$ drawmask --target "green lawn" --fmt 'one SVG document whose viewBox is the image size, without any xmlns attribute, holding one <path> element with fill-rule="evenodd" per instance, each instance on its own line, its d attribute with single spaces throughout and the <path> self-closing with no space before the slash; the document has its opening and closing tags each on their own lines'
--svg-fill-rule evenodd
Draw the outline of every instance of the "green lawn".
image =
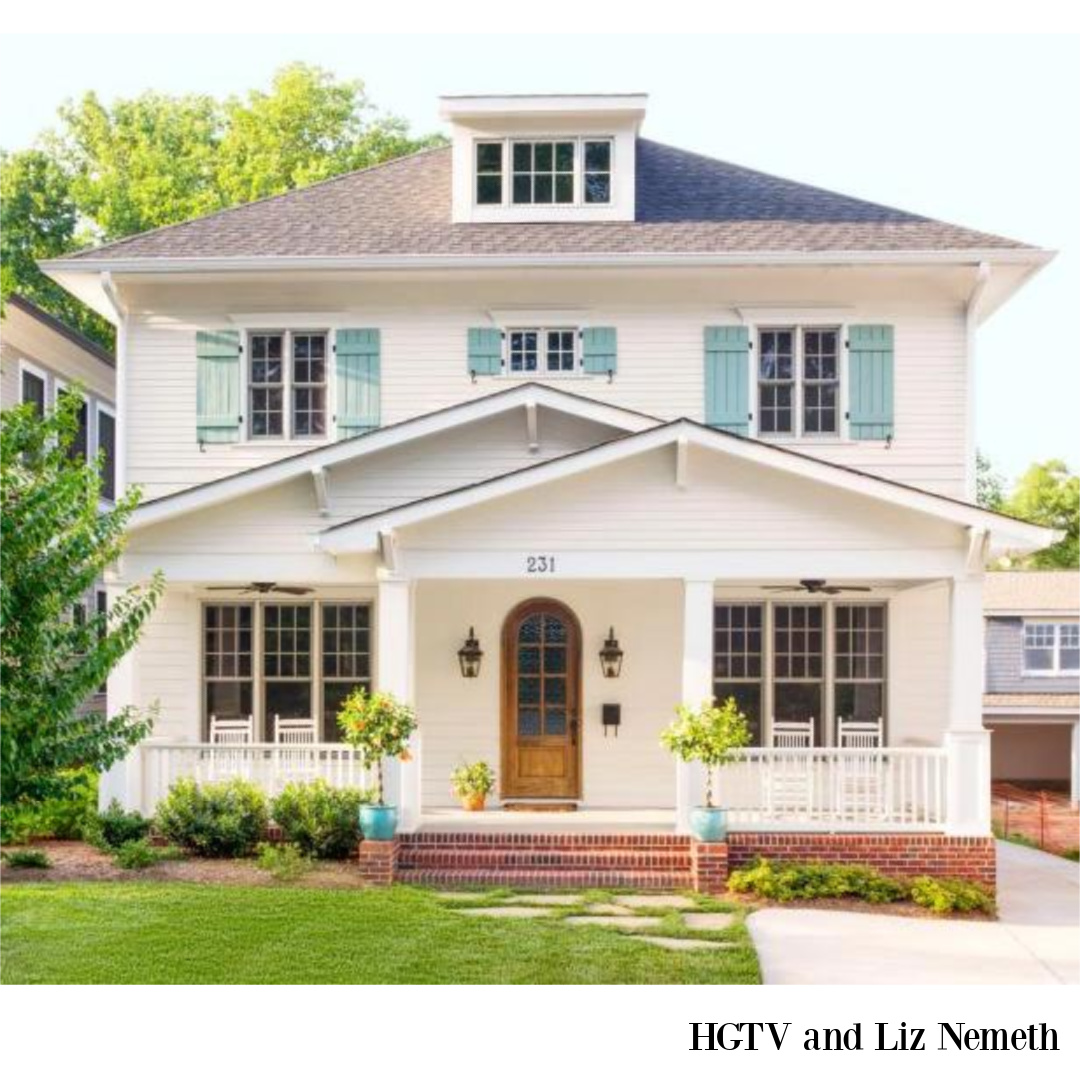
<svg viewBox="0 0 1080 1080">
<path fill-rule="evenodd" d="M 461 915 L 426 890 L 398 886 L 385 890 L 324 890 L 300 887 L 250 887 L 145 883 L 131 884 L 18 884 L 0 888 L 0 982 L 14 983 L 759 983 L 758 962 L 740 913 L 735 926 L 705 937 L 735 943 L 733 949 L 669 952 L 611 928 L 562 926 L 559 915 L 542 920 L 496 920 Z M 687 935 L 671 920 L 671 935 Z M 704 900 L 701 907 L 733 910 Z"/>
</svg>

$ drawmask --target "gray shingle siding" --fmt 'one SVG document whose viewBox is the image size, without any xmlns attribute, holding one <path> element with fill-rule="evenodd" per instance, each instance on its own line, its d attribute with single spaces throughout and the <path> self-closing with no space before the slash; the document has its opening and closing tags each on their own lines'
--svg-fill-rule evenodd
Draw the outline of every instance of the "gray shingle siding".
<svg viewBox="0 0 1080 1080">
<path fill-rule="evenodd" d="M 1076 677 L 1059 677 L 1023 676 L 1023 619 L 1016 617 L 992 617 L 987 619 L 985 646 L 986 672 L 986 693 L 1076 693 L 1078 681 Z"/>
</svg>

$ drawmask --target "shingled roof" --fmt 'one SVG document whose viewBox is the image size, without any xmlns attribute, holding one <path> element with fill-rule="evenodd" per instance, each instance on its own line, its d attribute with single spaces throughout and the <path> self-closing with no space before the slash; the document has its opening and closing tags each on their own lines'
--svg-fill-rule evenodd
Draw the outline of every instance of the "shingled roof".
<svg viewBox="0 0 1080 1080">
<path fill-rule="evenodd" d="M 790 181 L 640 138 L 637 153 L 637 208 L 634 222 L 452 223 L 451 218 L 451 148 L 440 147 L 192 221 L 143 233 L 76 254 L 75 259 L 274 257 L 457 256 L 676 254 L 879 252 L 1025 249 L 1028 245 Z"/>
</svg>

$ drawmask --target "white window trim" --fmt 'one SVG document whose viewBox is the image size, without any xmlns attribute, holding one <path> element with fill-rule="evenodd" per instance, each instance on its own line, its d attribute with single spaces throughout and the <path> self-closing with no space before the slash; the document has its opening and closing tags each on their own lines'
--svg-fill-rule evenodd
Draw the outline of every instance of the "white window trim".
<svg viewBox="0 0 1080 1080">
<path fill-rule="evenodd" d="M 319 725 L 316 742 L 323 743 L 324 704 L 323 679 L 323 605 L 354 605 L 367 607 L 369 612 L 369 675 L 366 682 L 373 689 L 377 689 L 377 622 L 378 614 L 376 600 L 371 596 L 339 595 L 331 592 L 305 597 L 244 597 L 238 588 L 237 593 L 223 592 L 216 598 L 203 597 L 200 601 L 199 616 L 199 656 L 198 681 L 200 728 L 200 742 L 209 730 L 209 715 L 206 708 L 206 687 L 208 680 L 206 673 L 205 609 L 214 606 L 250 606 L 252 610 L 252 715 L 254 719 L 256 742 L 272 741 L 272 730 L 264 731 L 260 721 L 265 707 L 265 682 L 263 641 L 264 609 L 267 605 L 296 604 L 313 608 L 311 631 L 312 639 L 311 659 L 312 707 L 313 717 Z M 239 679 L 223 681 L 248 681 Z"/>
<path fill-rule="evenodd" d="M 552 209 L 563 210 L 582 209 L 586 210 L 609 209 L 616 204 L 617 140 L 613 134 L 568 134 L 556 135 L 539 133 L 489 137 L 478 136 L 473 139 L 470 149 L 470 199 L 473 210 L 488 211 L 502 209 L 525 213 L 535 210 L 538 214 L 549 213 Z M 571 142 L 575 143 L 574 180 L 574 199 L 564 203 L 515 203 L 512 196 L 513 178 L 512 146 L 516 143 L 539 143 Z M 608 201 L 603 203 L 587 203 L 584 198 L 584 146 L 585 142 L 608 142 L 610 149 L 610 192 Z M 477 146 L 500 144 L 502 148 L 502 201 L 495 203 L 479 203 L 477 196 Z"/>
<path fill-rule="evenodd" d="M 50 388 L 50 373 L 27 359 L 20 358 L 18 364 L 18 399 L 20 404 L 26 404 L 23 394 L 23 373 L 28 372 L 43 382 L 44 388 L 44 407 L 47 414 L 51 406 Z"/>
<path fill-rule="evenodd" d="M 1022 659 L 1022 676 L 1033 678 L 1067 678 L 1080 675 L 1080 668 L 1062 668 L 1061 663 L 1061 626 L 1076 626 L 1079 620 L 1066 618 L 1049 619 L 1026 619 L 1022 624 L 1022 639 L 1021 643 Z M 1028 669 L 1027 664 L 1027 656 L 1026 631 L 1029 626 L 1049 626 L 1053 628 L 1053 667 L 1048 669 Z"/>
<path fill-rule="evenodd" d="M 113 479 L 114 493 L 119 491 L 118 456 L 120 433 L 114 407 L 100 400 L 95 399 L 93 405 L 93 412 L 94 416 L 93 427 L 94 441 L 90 449 L 92 457 L 96 457 L 101 450 L 100 441 L 100 414 L 104 413 L 113 419 L 114 427 L 114 444 L 113 463 L 114 475 Z M 111 506 L 115 500 L 115 493 L 112 499 L 102 494 L 101 501 Z"/>
<path fill-rule="evenodd" d="M 498 377 L 518 381 L 553 381 L 561 379 L 588 379 L 594 377 L 583 370 L 582 326 L 568 323 L 529 324 L 517 324 L 500 327 L 502 338 L 501 371 Z M 538 368 L 534 371 L 511 371 L 511 334 L 517 332 L 536 332 L 543 344 L 538 350 Z M 546 334 L 550 331 L 572 332 L 573 336 L 574 357 L 572 370 L 549 371 L 546 367 Z"/>
<path fill-rule="evenodd" d="M 238 443 L 225 444 L 235 448 L 266 445 L 277 447 L 297 446 L 307 448 L 336 440 L 336 327 L 294 325 L 290 319 L 288 324 L 269 327 L 252 325 L 243 327 L 244 349 L 242 355 L 240 388 L 243 411 L 243 437 Z M 322 335 L 326 341 L 326 412 L 325 419 L 326 433 L 322 435 L 298 436 L 294 434 L 292 362 L 292 340 L 294 335 Z M 283 339 L 283 377 L 282 384 L 284 403 L 283 432 L 280 436 L 256 436 L 252 434 L 251 386 L 252 338 L 259 335 L 281 335 Z"/>
<path fill-rule="evenodd" d="M 779 318 L 748 324 L 751 346 L 749 353 L 749 385 L 752 389 L 750 436 L 771 443 L 811 443 L 817 445 L 842 445 L 850 443 L 848 387 L 848 323 L 837 320 L 787 320 Z M 760 379 L 761 333 L 776 330 L 793 331 L 793 431 L 784 433 L 763 433 L 760 429 Z M 804 432 L 804 333 L 808 331 L 832 331 L 837 332 L 837 428 L 835 432 Z"/>
</svg>

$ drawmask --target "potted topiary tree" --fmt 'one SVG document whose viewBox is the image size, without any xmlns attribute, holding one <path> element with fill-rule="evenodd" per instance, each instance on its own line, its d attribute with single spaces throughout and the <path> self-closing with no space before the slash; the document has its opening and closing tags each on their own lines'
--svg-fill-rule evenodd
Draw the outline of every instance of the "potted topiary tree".
<svg viewBox="0 0 1080 1080">
<path fill-rule="evenodd" d="M 370 694 L 363 688 L 358 688 L 347 696 L 338 713 L 338 722 L 344 741 L 357 750 L 365 767 L 376 769 L 376 802 L 359 807 L 360 830 L 366 840 L 391 840 L 395 834 L 398 816 L 396 807 L 385 805 L 383 759 L 395 757 L 404 762 L 410 760 L 408 742 L 417 725 L 415 713 L 410 706 L 397 700 L 392 694 L 383 692 Z"/>
<path fill-rule="evenodd" d="M 464 809 L 471 811 L 482 811 L 485 806 L 486 797 L 495 789 L 495 773 L 488 763 L 482 760 L 472 763 L 463 763 L 451 772 L 451 785 L 453 794 L 461 800 Z"/>
<path fill-rule="evenodd" d="M 751 738 L 745 716 L 738 708 L 734 698 L 730 697 L 719 707 L 712 698 L 697 709 L 679 705 L 676 719 L 661 734 L 662 745 L 684 762 L 700 761 L 706 769 L 705 806 L 694 808 L 691 814 L 691 831 L 699 841 L 716 842 L 725 839 L 727 834 L 727 810 L 713 805 L 712 770 L 728 763 L 738 750 L 749 745 Z"/>
</svg>

